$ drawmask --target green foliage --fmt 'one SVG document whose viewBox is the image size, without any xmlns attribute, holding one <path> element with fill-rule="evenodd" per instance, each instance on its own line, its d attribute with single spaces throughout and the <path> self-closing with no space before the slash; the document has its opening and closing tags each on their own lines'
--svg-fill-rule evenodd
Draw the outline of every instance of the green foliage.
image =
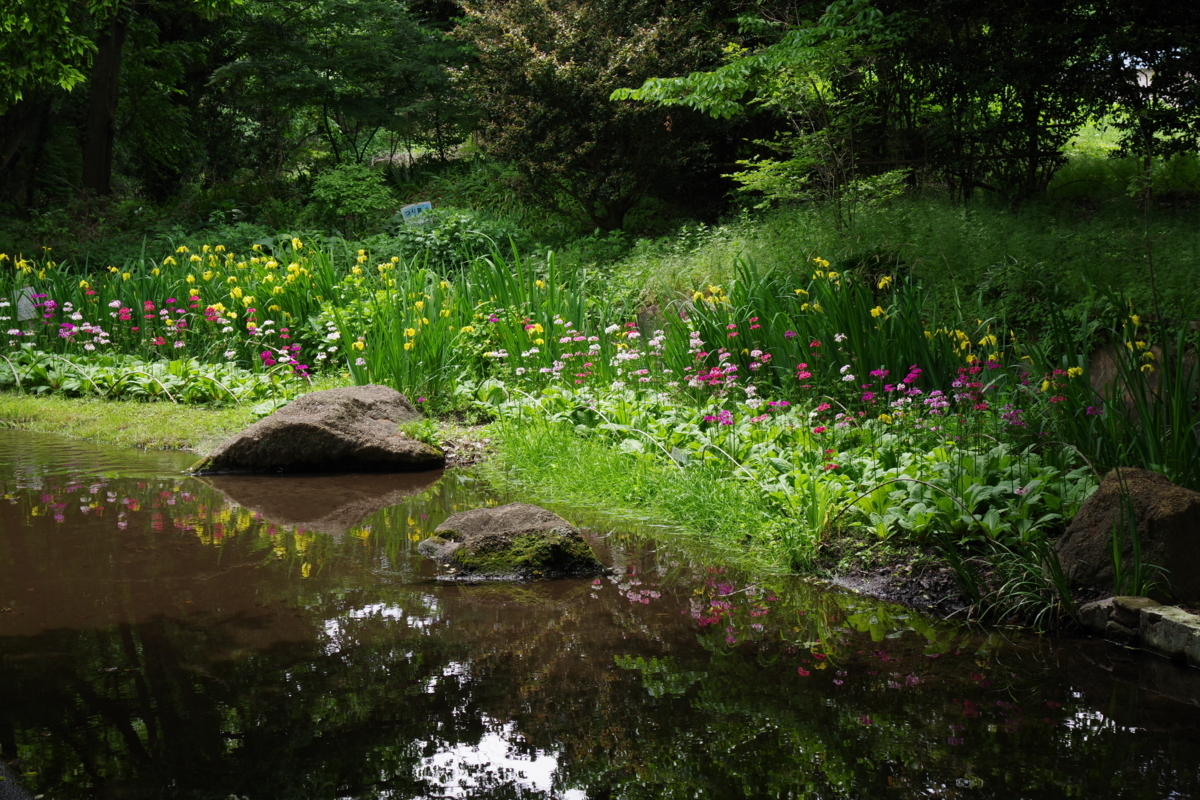
<svg viewBox="0 0 1200 800">
<path fill-rule="evenodd" d="M 856 165 L 859 130 L 872 121 L 870 109 L 838 86 L 861 81 L 861 73 L 872 59 L 872 47 L 891 39 L 882 13 L 864 2 L 832 3 L 818 24 L 788 30 L 778 41 L 753 51 L 732 47 L 726 50 L 726 63 L 714 71 L 677 78 L 648 80 L 640 89 L 615 91 L 613 99 L 632 99 L 691 107 L 715 117 L 726 118 L 752 110 L 777 116 L 784 129 L 772 139 L 753 143 L 773 154 L 737 161 L 744 169 L 729 176 L 741 183 L 740 190 L 762 194 L 761 208 L 778 201 L 824 200 L 838 224 L 847 224 L 857 207 L 897 195 L 907 173 L 895 171 L 875 176 L 864 175 Z"/>
<path fill-rule="evenodd" d="M 404 435 L 413 440 L 422 442 L 439 448 L 442 443 L 440 428 L 436 421 L 428 417 L 424 417 L 416 421 L 400 424 L 399 428 Z"/>
<path fill-rule="evenodd" d="M 961 0 L 873 5 L 865 0 L 841 0 L 828 5 L 817 22 L 782 26 L 777 20 L 746 26 L 744 33 L 754 46 L 728 48 L 726 63 L 711 71 L 645 81 L 639 88 L 618 90 L 613 97 L 690 107 L 721 118 L 761 109 L 780 112 L 786 137 L 795 145 L 792 158 L 748 160 L 766 173 L 758 182 L 796 196 L 801 180 L 858 173 L 861 160 L 874 165 L 866 172 L 886 172 L 888 167 L 932 171 L 961 199 L 969 199 L 980 189 L 1017 201 L 1042 195 L 1050 178 L 1065 161 L 1062 148 L 1087 119 L 1119 107 L 1116 125 L 1123 131 L 1122 144 L 1149 158 L 1195 149 L 1194 103 L 1189 100 L 1195 48 L 1177 46 L 1185 21 L 1156 14 L 1142 19 L 1124 5 L 1059 4 L 1050 12 L 1041 4 L 1020 1 L 981 6 Z M 1139 80 L 1138 68 L 1153 70 L 1154 81 Z"/>
<path fill-rule="evenodd" d="M 387 212 L 396 206 L 394 197 L 384 184 L 382 174 L 363 164 L 346 162 L 320 174 L 313 184 L 312 196 L 322 222 L 341 227 L 346 234 L 351 234 L 370 227 L 379 227 Z"/>
<path fill-rule="evenodd" d="M 714 402 L 700 407 L 668 401 L 661 395 L 641 396 L 629 389 L 617 392 L 547 389 L 533 395 L 513 394 L 501 404 L 503 418 L 549 422 L 579 437 L 604 439 L 618 453 L 661 465 L 663 481 L 673 480 L 670 470 L 708 470 L 758 496 L 771 512 L 750 535 L 794 569 L 812 562 L 817 546 L 828 537 L 858 526 L 879 540 L 905 539 L 931 545 L 940 536 L 952 536 L 956 547 L 996 544 L 1021 553 L 1062 529 L 1097 484 L 1089 470 L 1074 467 L 1069 455 L 1052 457 L 1007 444 L 993 445 L 970 428 L 970 420 L 947 418 L 944 426 L 930 425 L 917 416 L 903 423 L 872 420 L 849 423 L 857 415 L 839 414 L 826 425 L 811 425 L 824 415 L 805 406 L 792 410 L 784 405 L 755 407 L 753 400 L 736 404 L 732 410 Z"/>
<path fill-rule="evenodd" d="M 1136 466 L 1158 472 L 1180 485 L 1200 490 L 1200 462 L 1197 458 L 1200 426 L 1200 368 L 1196 363 L 1197 331 L 1181 328 L 1173 334 L 1155 331 L 1142 323 L 1139 315 L 1131 314 L 1118 325 L 1102 326 L 1096 321 L 1064 319 L 1051 342 L 1031 349 L 1033 365 L 1043 373 L 1043 392 L 1063 399 L 1047 407 L 1043 423 L 1050 435 L 1073 446 L 1100 470 L 1120 466 Z M 1106 343 L 1094 362 L 1050 353 L 1072 352 L 1067 347 L 1087 348 L 1097 342 Z M 1092 386 L 1093 370 L 1098 368 L 1106 382 Z M 1104 331 L 1094 339 L 1079 336 L 1079 331 Z M 1076 380 L 1063 377 L 1067 369 L 1079 372 Z"/>
<path fill-rule="evenodd" d="M 462 114 L 450 90 L 447 67 L 461 65 L 465 55 L 438 30 L 417 23 L 404 4 L 379 0 L 325 0 L 315 3 L 287 2 L 255 5 L 241 21 L 242 34 L 233 45 L 235 58 L 215 71 L 213 79 L 228 114 L 242 126 L 252 130 L 261 129 L 262 108 L 287 120 L 281 135 L 299 145 L 314 127 L 335 163 L 364 161 L 386 146 L 383 131 L 393 133 L 391 153 L 399 143 L 433 143 L 444 153 L 447 142 L 460 138 L 452 131 Z"/>
<path fill-rule="evenodd" d="M 1050 198 L 1086 200 L 1094 198 L 1111 200 L 1138 195 L 1147 180 L 1153 196 L 1165 198 L 1187 198 L 1200 186 L 1200 160 L 1195 153 L 1178 154 L 1165 158 L 1154 158 L 1149 162 L 1150 174 L 1146 174 L 1147 162 L 1143 159 L 1129 156 L 1120 157 L 1114 149 L 1105 148 L 1095 151 L 1076 149 L 1070 154 L 1068 162 L 1055 175 L 1047 188 Z"/>
<path fill-rule="evenodd" d="M 26 93 L 53 86 L 69 90 L 85 79 L 83 71 L 89 56 L 95 52 L 95 45 L 85 29 L 71 22 L 76 10 L 70 0 L 9 0 L 0 7 L 0 115 L 25 97 Z M 92 12 L 98 19 L 111 15 L 120 5 L 114 0 L 92 4 Z"/>
<path fill-rule="evenodd" d="M 984 618 L 1026 624 L 1038 630 L 1059 628 L 1067 618 L 1079 622 L 1069 580 L 1064 572 L 1053 544 L 1046 540 L 1036 540 L 1028 548 L 1014 549 L 997 542 L 985 559 L 992 572 L 991 584 L 979 603 L 980 616 Z"/>
<path fill-rule="evenodd" d="M 192 359 L 179 359 L 171 361 L 148 361 L 131 356 L 100 355 L 81 360 L 30 350 L 22 350 L 0 358 L 0 390 L 39 394 L 52 393 L 72 397 L 98 396 L 107 399 L 129 399 L 145 401 L 166 401 L 177 404 L 210 405 L 254 403 L 272 399 L 290 399 L 299 393 L 305 385 L 278 375 L 253 373 L 230 364 L 204 364 Z"/>
<path fill-rule="evenodd" d="M 476 260 L 488 256 L 495 251 L 507 252 L 529 246 L 527 238 L 521 230 L 503 221 L 479 213 L 449 208 L 440 208 L 421 215 L 419 224 L 396 223 L 391 236 L 383 235 L 364 239 L 363 243 L 376 258 L 383 259 L 396 255 L 405 260 L 420 263 L 437 272 L 452 272 L 463 269 Z"/>
<path fill-rule="evenodd" d="M 675 73 L 697 68 L 713 57 L 713 45 L 705 36 L 701 12 L 673 1 L 613 0 L 598 2 L 520 0 L 512 3 L 467 2 L 464 6 L 467 16 L 458 34 L 476 48 L 477 59 L 464 76 L 482 119 L 476 137 L 485 151 L 498 160 L 517 165 L 541 203 L 581 219 L 588 227 L 610 230 L 622 227 L 625 216 L 656 183 L 669 177 L 696 153 L 703 129 L 691 120 L 673 120 L 666 111 L 611 102 L 608 95 L 622 84 L 661 72 Z"/>
<path fill-rule="evenodd" d="M 1117 470 L 1119 485 L 1119 512 L 1109 536 L 1109 553 L 1113 574 L 1113 593 L 1117 595 L 1148 596 L 1156 593 L 1160 588 L 1158 579 L 1163 578 L 1169 570 L 1161 566 L 1147 563 L 1143 557 L 1141 549 L 1141 534 L 1137 512 L 1133 500 L 1126 489 L 1123 472 Z M 1129 558 L 1125 558 L 1125 540 L 1129 540 Z"/>
</svg>

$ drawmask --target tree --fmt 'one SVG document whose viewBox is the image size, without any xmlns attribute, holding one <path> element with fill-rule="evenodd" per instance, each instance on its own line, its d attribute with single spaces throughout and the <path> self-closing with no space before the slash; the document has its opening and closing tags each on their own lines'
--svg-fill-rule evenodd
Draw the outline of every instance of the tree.
<svg viewBox="0 0 1200 800">
<path fill-rule="evenodd" d="M 235 60 L 218 70 L 213 79 L 229 109 L 252 118 L 252 108 L 285 108 L 300 127 L 293 133 L 296 141 L 323 139 L 334 164 L 362 161 L 379 148 L 379 132 L 429 128 L 429 140 L 445 151 L 448 127 L 460 115 L 453 102 L 447 69 L 461 66 L 467 57 L 461 46 L 449 41 L 443 32 L 419 22 L 396 0 L 326 0 L 316 3 L 279 3 L 254 9 L 244 29 Z"/>
<path fill-rule="evenodd" d="M 862 130 L 873 121 L 872 110 L 846 88 L 862 84 L 884 43 L 894 37 L 881 12 L 861 0 L 831 4 L 817 23 L 785 26 L 759 20 L 743 20 L 743 34 L 777 33 L 769 42 L 756 48 L 728 47 L 724 64 L 714 70 L 673 78 L 652 78 L 637 89 L 618 89 L 612 98 L 685 106 L 722 119 L 766 112 L 779 122 L 773 138 L 752 142 L 766 154 L 738 161 L 745 169 L 730 176 L 741 182 L 743 190 L 763 193 L 766 204 L 776 200 L 827 200 L 836 224 L 848 223 L 857 204 L 889 192 L 899 178 L 894 174 L 868 180 L 860 174 L 858 149 Z"/>
<path fill-rule="evenodd" d="M 75 0 L 0 0 L 0 171 L 6 169 L 19 148 L 39 126 L 47 111 L 44 96 L 51 89 L 70 90 L 85 79 L 84 69 L 96 48 L 85 23 L 88 18 L 87 10 Z M 112 13 L 118 0 L 92 3 L 91 14 L 101 17 Z"/>
<path fill-rule="evenodd" d="M 1114 113 L 1127 150 L 1167 155 L 1196 147 L 1200 111 L 1196 39 L 1200 12 L 1150 9 L 1144 5 L 1093 0 L 1048 5 L 1034 0 L 1006 0 L 982 4 L 972 0 L 836 0 L 812 23 L 758 21 L 746 29 L 776 31 L 776 37 L 735 52 L 717 69 L 674 78 L 652 79 L 614 95 L 666 105 L 679 104 L 724 117 L 764 110 L 777 115 L 791 138 L 773 143 L 792 158 L 757 160 L 759 186 L 786 178 L 811 182 L 834 164 L 848 165 L 849 173 L 868 174 L 899 168 L 934 176 L 964 201 L 981 189 L 1017 201 L 1041 195 L 1064 159 L 1063 147 L 1086 120 Z M 823 143 L 827 157 L 812 160 L 813 142 Z"/>
<path fill-rule="evenodd" d="M 99 0 L 86 4 L 73 0 L 0 0 L 0 114 L 4 113 L 28 95 L 49 87 L 57 87 L 68 90 L 84 80 L 87 61 L 97 48 L 86 28 L 80 25 L 81 18 L 105 19 L 113 14 L 120 0 Z"/>
<path fill-rule="evenodd" d="M 1103 3 L 1099 14 L 1104 26 L 1103 48 L 1094 70 L 1099 103 L 1108 104 L 1114 125 L 1121 135 L 1118 154 L 1140 156 L 1143 164 L 1142 188 L 1148 200 L 1154 160 L 1200 149 L 1200 36 L 1200 9 L 1191 3 L 1177 8 L 1118 2 Z"/>
<path fill-rule="evenodd" d="M 245 0 L 123 0 L 107 19 L 97 19 L 96 52 L 89 81 L 89 103 L 85 133 L 82 187 L 84 191 L 99 195 L 110 194 L 116 127 L 116 117 L 119 99 L 120 74 L 126 39 L 132 20 L 147 7 L 153 7 L 160 4 L 173 5 L 183 2 L 201 15 L 213 15 L 226 12 Z"/>
<path fill-rule="evenodd" d="M 464 85 L 472 94 L 481 119 L 477 137 L 484 150 L 497 159 L 517 165 L 534 196 L 551 207 L 602 230 L 620 229 L 627 213 L 660 181 L 667 180 L 701 151 L 704 128 L 692 114 L 610 101 L 611 91 L 654 75 L 684 73 L 713 63 L 716 53 L 714 37 L 698 7 L 673 0 L 517 0 L 503 3 L 467 0 L 459 35 L 476 46 L 477 58 L 465 73 Z"/>
<path fill-rule="evenodd" d="M 69 91 L 85 80 L 85 70 L 89 71 L 89 102 L 85 125 L 83 188 L 96 194 L 108 194 L 110 187 L 121 64 L 128 28 L 142 6 L 158 5 L 157 0 L 95 0 L 86 3 L 73 0 L 0 0 L 0 136 L 0 168 L 4 168 L 44 114 L 47 92 L 56 88 Z M 211 15 L 226 11 L 245 0 L 174 0 L 184 2 L 199 13 Z"/>
<path fill-rule="evenodd" d="M 1088 118 L 1104 113 L 1095 102 L 1091 75 L 1102 31 L 1089 1 L 1048 5 L 1034 0 L 1012 0 L 984 5 L 967 0 L 939 0 L 921 5 L 902 0 L 883 4 L 896 18 L 907 21 L 907 29 L 887 56 L 887 89 L 877 95 L 876 104 L 890 103 L 892 121 L 908 120 L 909 159 L 917 147 L 928 153 L 929 162 L 953 192 L 966 201 L 979 188 L 1016 201 L 1042 196 L 1053 174 L 1067 161 L 1062 149 Z"/>
</svg>

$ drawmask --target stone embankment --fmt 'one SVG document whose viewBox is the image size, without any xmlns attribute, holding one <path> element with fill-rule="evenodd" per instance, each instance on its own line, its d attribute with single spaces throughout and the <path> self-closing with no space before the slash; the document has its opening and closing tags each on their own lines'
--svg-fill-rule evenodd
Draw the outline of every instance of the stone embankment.
<svg viewBox="0 0 1200 800">
<path fill-rule="evenodd" d="M 1090 631 L 1104 636 L 1107 640 L 1163 656 L 1177 663 L 1200 668 L 1200 616 L 1174 606 L 1163 605 L 1148 597 L 1116 596 L 1093 602 L 1080 607 L 1079 612 L 1080 622 Z"/>
</svg>

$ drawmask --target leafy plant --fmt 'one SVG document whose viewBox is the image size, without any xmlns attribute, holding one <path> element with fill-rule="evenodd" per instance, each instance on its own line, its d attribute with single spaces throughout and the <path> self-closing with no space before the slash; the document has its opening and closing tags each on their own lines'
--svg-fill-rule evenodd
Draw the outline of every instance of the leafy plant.
<svg viewBox="0 0 1200 800">
<path fill-rule="evenodd" d="M 983 602 L 983 615 L 999 620 L 1010 619 L 1024 622 L 1039 630 L 1059 626 L 1064 618 L 1078 620 L 1076 607 L 1068 580 L 1062 568 L 1053 545 L 1049 540 L 1041 539 L 1019 549 L 1007 547 L 999 543 L 994 544 L 988 560 L 996 575 L 996 582 Z"/>
<path fill-rule="evenodd" d="M 382 174 L 361 163 L 343 163 L 320 174 L 314 182 L 312 190 L 312 198 L 322 221 L 341 228 L 346 233 L 360 232 L 365 228 L 381 226 L 387 217 L 387 211 L 396 205 L 396 201 L 384 183 Z"/>
<path fill-rule="evenodd" d="M 399 426 L 401 432 L 410 439 L 428 444 L 437 447 L 441 445 L 440 429 L 436 421 L 428 417 L 424 417 L 414 422 L 402 423 Z"/>
</svg>

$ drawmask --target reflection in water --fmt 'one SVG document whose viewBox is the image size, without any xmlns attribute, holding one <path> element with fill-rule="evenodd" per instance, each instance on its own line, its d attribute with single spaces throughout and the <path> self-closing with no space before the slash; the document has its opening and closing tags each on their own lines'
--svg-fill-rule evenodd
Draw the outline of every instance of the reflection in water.
<svg viewBox="0 0 1200 800">
<path fill-rule="evenodd" d="M 238 507 L 210 485 L 176 475 L 188 458 L 134 455 L 0 431 L 0 752 L 28 792 L 56 798 L 355 798 L 992 797 L 1189 797 L 1200 791 L 1195 674 L 1094 643 L 1011 642 L 929 622 L 910 612 L 781 580 L 762 586 L 665 546 L 649 552 L 634 537 L 613 535 L 596 541 L 618 572 L 609 578 L 516 586 L 439 585 L 414 545 L 453 511 L 519 498 L 496 497 L 469 475 L 455 472 L 334 535 L 269 517 L 267 506 Z M 330 480 L 333 492 L 366 498 L 373 491 Z"/>
<path fill-rule="evenodd" d="M 285 476 L 235 475 L 204 476 L 197 479 L 222 493 L 227 500 L 277 525 L 302 526 L 310 531 L 342 535 L 372 513 L 396 504 L 433 486 L 443 476 L 440 469 L 421 473 L 405 473 L 342 475 L 289 475 Z"/>
<path fill-rule="evenodd" d="M 495 774 L 504 784 L 520 788 L 518 793 L 545 796 L 553 793 L 558 761 L 553 755 L 535 751 L 526 756 L 521 745 L 521 738 L 512 724 L 499 724 L 485 718 L 484 723 L 488 731 L 477 744 L 444 750 L 422 760 L 422 775 L 437 786 L 437 797 L 475 797 L 483 787 L 475 782 L 472 776 Z M 566 800 L 586 800 L 587 793 L 578 789 L 570 789 L 556 794 Z"/>
</svg>

